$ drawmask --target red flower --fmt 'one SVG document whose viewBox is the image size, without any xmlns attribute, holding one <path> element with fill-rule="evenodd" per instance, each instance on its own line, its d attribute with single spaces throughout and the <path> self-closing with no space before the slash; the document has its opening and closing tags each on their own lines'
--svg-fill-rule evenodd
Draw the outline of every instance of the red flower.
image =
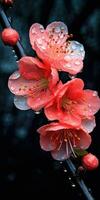
<svg viewBox="0 0 100 200">
<path fill-rule="evenodd" d="M 67 27 L 64 23 L 60 22 L 53 22 L 47 26 L 46 30 L 44 30 L 43 26 L 37 23 L 36 23 L 31 26 L 29 36 L 30 34 L 30 41 L 33 48 L 41 59 L 42 59 L 44 63 L 46 63 L 50 68 L 50 66 L 62 71 L 68 72 L 71 74 L 76 74 L 81 71 L 81 70 L 83 67 L 83 62 L 84 56 L 85 54 L 83 45 L 76 41 L 73 41 L 69 40 L 70 36 L 68 35 L 68 31 Z"/>
<path fill-rule="evenodd" d="M 5 44 L 13 46 L 17 44 L 15 43 L 17 43 L 19 39 L 19 35 L 17 31 L 15 29 L 9 28 L 5 28 L 2 32 L 1 39 L 2 37 L 2 40 Z"/>
<path fill-rule="evenodd" d="M 51 151 L 51 154 L 54 159 L 59 160 L 64 160 L 70 157 L 71 153 L 72 154 L 75 156 L 74 148 L 82 149 L 86 149 L 90 146 L 91 142 L 91 136 L 86 132 L 81 129 L 78 130 L 73 128 L 73 127 L 71 128 L 68 126 L 64 124 L 56 123 L 50 123 L 52 124 L 48 124 L 41 127 L 37 130 L 40 135 L 40 145 L 43 150 L 47 151 Z"/>
<path fill-rule="evenodd" d="M 26 56 L 26 57 L 21 58 L 19 61 L 19 71 L 16 72 L 11 75 L 8 82 L 8 86 L 12 93 L 16 95 L 14 102 L 17 108 L 22 109 L 22 110 L 31 108 L 36 111 L 37 111 L 44 107 L 54 96 L 54 95 L 53 91 L 56 86 L 59 79 L 58 76 L 56 69 L 54 69 L 48 70 L 38 59 Z"/>
<path fill-rule="evenodd" d="M 98 158 L 94 155 L 90 153 L 86 154 L 84 157 L 83 155 L 82 162 L 83 166 L 88 170 L 93 170 L 97 168 L 99 164 L 99 162 Z"/>
<path fill-rule="evenodd" d="M 84 84 L 82 80 L 78 78 L 76 78 L 62 85 L 57 91 L 55 99 L 48 104 L 45 109 L 45 113 L 48 119 L 51 120 L 58 120 L 62 123 L 65 123 L 72 126 L 80 127 L 82 120 L 89 119 L 99 110 L 100 106 L 100 100 L 98 96 L 96 91 L 88 90 L 83 90 Z"/>
</svg>

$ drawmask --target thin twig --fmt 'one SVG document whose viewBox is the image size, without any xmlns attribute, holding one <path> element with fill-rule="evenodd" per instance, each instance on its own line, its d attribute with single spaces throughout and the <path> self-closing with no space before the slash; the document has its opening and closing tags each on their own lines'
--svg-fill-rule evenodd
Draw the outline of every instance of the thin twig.
<svg viewBox="0 0 100 200">
<path fill-rule="evenodd" d="M 12 26 L 11 25 L 7 17 L 7 16 L 4 11 L 1 5 L 0 6 L 0 21 L 2 25 L 3 28 L 7 28 Z M 22 57 L 25 56 L 25 53 L 22 45 L 19 40 L 17 43 L 13 48 L 15 51 L 19 59 L 20 58 Z"/>
<path fill-rule="evenodd" d="M 80 187 L 83 193 L 87 200 L 94 200 L 93 196 L 92 196 L 88 190 L 88 189 L 83 180 L 83 179 L 78 176 L 77 177 L 76 171 L 77 171 L 75 166 L 71 160 L 72 159 L 68 159 L 65 161 L 67 164 L 67 165 L 75 179 L 77 183 Z"/>
</svg>

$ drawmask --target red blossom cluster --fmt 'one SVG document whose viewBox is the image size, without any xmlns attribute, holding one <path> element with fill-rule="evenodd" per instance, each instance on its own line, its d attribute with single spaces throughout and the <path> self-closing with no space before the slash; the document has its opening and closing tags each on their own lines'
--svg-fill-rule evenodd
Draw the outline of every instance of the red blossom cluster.
<svg viewBox="0 0 100 200">
<path fill-rule="evenodd" d="M 93 130 L 96 124 L 95 121 L 95 113 L 99 110 L 100 106 L 100 100 L 96 91 L 93 91 L 88 89 L 84 89 L 84 82 L 79 78 L 75 78 L 71 80 L 64 84 L 62 82 L 59 78 L 59 71 L 64 71 L 72 75 L 75 75 L 82 70 L 83 66 L 83 61 L 85 53 L 83 45 L 76 41 L 72 40 L 71 36 L 68 33 L 67 27 L 64 23 L 60 22 L 54 22 L 50 24 L 44 30 L 43 26 L 37 23 L 33 24 L 29 31 L 30 41 L 33 49 L 36 51 L 38 58 L 35 58 L 27 56 L 23 57 L 19 60 L 18 65 L 19 69 L 11 75 L 8 82 L 8 86 L 11 92 L 15 95 L 14 99 L 14 103 L 16 107 L 22 110 L 32 109 L 37 112 L 43 108 L 46 116 L 48 120 L 52 121 L 52 122 L 39 128 L 37 131 L 40 135 L 40 142 L 41 148 L 47 151 L 50 151 L 53 158 L 57 160 L 64 160 L 68 158 L 72 155 L 76 156 L 75 149 L 83 150 L 88 148 L 91 143 L 91 136 L 90 134 Z"/>
</svg>

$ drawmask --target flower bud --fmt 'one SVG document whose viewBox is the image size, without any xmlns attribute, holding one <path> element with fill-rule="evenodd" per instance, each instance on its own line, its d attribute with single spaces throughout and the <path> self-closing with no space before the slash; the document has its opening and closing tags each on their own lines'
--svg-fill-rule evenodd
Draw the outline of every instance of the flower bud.
<svg viewBox="0 0 100 200">
<path fill-rule="evenodd" d="M 2 33 L 1 36 L 2 40 L 5 44 L 13 46 L 16 45 L 16 44 L 19 39 L 19 35 L 17 31 L 11 28 L 5 28 Z"/>
<path fill-rule="evenodd" d="M 83 166 L 88 170 L 93 170 L 97 168 L 99 164 L 99 162 L 98 158 L 94 155 L 90 153 L 86 154 L 84 157 L 83 155 L 82 162 Z"/>
<path fill-rule="evenodd" d="M 12 5 L 13 4 L 13 0 L 0 0 L 0 2 L 1 2 L 7 5 Z"/>
</svg>

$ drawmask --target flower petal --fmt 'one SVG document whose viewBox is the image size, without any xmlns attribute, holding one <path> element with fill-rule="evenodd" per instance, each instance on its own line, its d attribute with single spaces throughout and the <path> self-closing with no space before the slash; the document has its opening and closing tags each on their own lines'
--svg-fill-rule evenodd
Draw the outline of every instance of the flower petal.
<svg viewBox="0 0 100 200">
<path fill-rule="evenodd" d="M 17 108 L 21 110 L 29 110 L 30 108 L 27 104 L 27 98 L 26 98 L 22 96 L 15 96 L 14 99 L 14 103 Z"/>
<path fill-rule="evenodd" d="M 27 102 L 28 106 L 32 108 L 33 110 L 38 111 L 40 110 L 47 105 L 48 102 L 49 104 L 49 100 L 50 102 L 53 97 L 53 95 L 50 95 L 52 94 L 48 91 L 50 90 L 46 90 L 46 92 L 44 91 L 40 92 L 37 96 L 33 97 L 28 97 Z"/>
<path fill-rule="evenodd" d="M 77 131 L 79 130 L 75 131 L 75 135 L 76 141 L 75 139 L 76 148 L 85 149 L 87 149 L 90 145 L 92 140 L 90 135 L 87 133 L 81 130 Z"/>
<path fill-rule="evenodd" d="M 52 103 L 52 105 L 50 106 L 47 105 L 44 109 L 45 114 L 49 121 L 50 120 L 54 120 L 58 119 L 58 114 L 59 116 L 58 111 L 58 110 L 55 104 L 54 102 L 53 104 L 54 100 Z M 51 105 L 51 102 L 50 103 Z"/>
<path fill-rule="evenodd" d="M 71 152 L 69 148 L 68 149 L 68 144 L 64 143 L 66 142 L 64 142 L 61 147 L 60 149 L 56 149 L 52 151 L 51 152 L 52 157 L 56 160 L 62 161 L 69 158 L 71 154 Z M 67 153 L 66 151 L 66 146 L 67 144 L 68 151 Z"/>
<path fill-rule="evenodd" d="M 9 77 L 8 86 L 10 90 L 13 94 L 18 95 L 24 96 L 30 93 L 28 92 L 33 89 L 33 87 L 34 81 L 32 80 L 26 80 L 21 77 L 15 79 L 15 73 L 13 74 Z"/>
<path fill-rule="evenodd" d="M 52 122 L 52 123 L 44 125 L 44 126 L 41 127 L 36 131 L 42 135 L 46 135 L 48 133 L 46 132 L 51 132 L 55 131 L 55 132 L 60 130 L 68 128 L 68 126 L 66 125 L 54 122 Z"/>
<path fill-rule="evenodd" d="M 82 79 L 76 78 L 72 80 L 71 80 L 66 83 L 61 85 L 62 86 L 58 88 L 58 92 L 56 93 L 58 93 L 58 97 L 60 98 L 66 94 L 67 98 L 73 99 L 78 97 L 77 96 L 78 96 L 82 93 L 80 93 L 84 86 L 84 81 L 83 83 Z M 76 94 L 77 92 L 77 95 Z"/>
<path fill-rule="evenodd" d="M 66 40 L 68 36 L 68 28 L 67 27 L 63 22 L 57 21 L 58 22 L 53 22 L 48 25 L 46 29 L 47 34 L 48 33 L 51 40 L 52 41 L 50 42 L 55 44 L 55 40 L 57 44 L 62 45 Z M 52 37 L 53 38 L 50 37 L 51 35 Z"/>
<path fill-rule="evenodd" d="M 65 112 L 61 112 L 63 113 L 59 115 L 58 118 L 60 122 L 60 123 L 64 123 L 70 126 L 71 127 L 80 127 L 81 124 L 81 120 L 80 116 L 76 115 L 76 113 Z"/>
<path fill-rule="evenodd" d="M 76 41 L 70 41 L 68 46 L 67 48 L 67 52 L 69 52 L 65 54 L 62 61 L 60 61 L 60 64 L 62 65 L 59 65 L 62 71 L 69 72 L 69 73 L 74 75 L 81 71 L 83 67 L 83 61 L 85 54 L 84 48 L 83 45 Z"/>
<path fill-rule="evenodd" d="M 53 68 L 51 68 L 51 77 L 49 79 L 49 87 L 52 91 L 54 89 L 55 91 L 54 87 L 57 83 L 59 80 L 59 76 L 57 70 Z"/>
<path fill-rule="evenodd" d="M 68 49 L 71 59 L 75 58 L 79 58 L 83 60 L 85 56 L 85 52 L 84 47 L 81 43 L 78 42 L 73 40 L 72 42 L 71 40 L 68 46 Z"/>
<path fill-rule="evenodd" d="M 51 141 L 52 133 L 49 133 L 45 136 L 40 135 L 40 145 L 43 150 L 47 151 L 51 151 L 55 149 L 56 148 L 56 144 L 52 139 Z"/>
<path fill-rule="evenodd" d="M 69 73 L 72 74 L 76 74 L 81 71 L 81 70 L 83 67 L 83 61 L 85 53 L 83 45 L 76 41 L 71 41 L 68 39 L 72 36 L 70 35 L 68 35 L 68 29 L 66 25 L 62 22 L 58 21 L 52 23 L 47 26 L 46 30 L 45 31 L 42 25 L 36 23 L 31 26 L 29 36 L 30 34 L 30 41 L 33 48 L 36 52 L 38 56 L 48 67 L 48 68 L 52 67 L 57 69 L 58 70 L 64 71 Z"/>
<path fill-rule="evenodd" d="M 37 38 L 40 37 L 41 39 L 41 35 L 42 35 L 44 31 L 44 27 L 40 24 L 38 23 L 34 23 L 31 27 L 29 33 L 30 42 L 34 50 L 35 50 L 34 44 Z"/>
<path fill-rule="evenodd" d="M 83 119 L 81 124 L 82 130 L 83 130 L 88 133 L 91 133 L 95 127 L 96 126 L 95 117 L 94 116 L 90 119 Z"/>
<path fill-rule="evenodd" d="M 23 78 L 30 80 L 30 79 L 37 80 L 42 79 L 40 78 L 44 77 L 44 73 L 45 74 L 42 68 L 44 67 L 42 63 L 37 59 L 32 57 L 24 56 L 26 57 L 23 57 L 19 60 L 18 65 L 19 63 L 19 68 L 20 74 L 21 74 Z"/>
<path fill-rule="evenodd" d="M 82 116 L 86 116 L 84 117 L 88 118 L 94 115 L 100 108 L 100 97 L 99 99 L 97 92 L 95 91 L 89 90 L 85 90 L 83 91 L 83 95 L 82 97 L 79 101 L 76 107 L 77 113 L 81 115 Z"/>
</svg>

